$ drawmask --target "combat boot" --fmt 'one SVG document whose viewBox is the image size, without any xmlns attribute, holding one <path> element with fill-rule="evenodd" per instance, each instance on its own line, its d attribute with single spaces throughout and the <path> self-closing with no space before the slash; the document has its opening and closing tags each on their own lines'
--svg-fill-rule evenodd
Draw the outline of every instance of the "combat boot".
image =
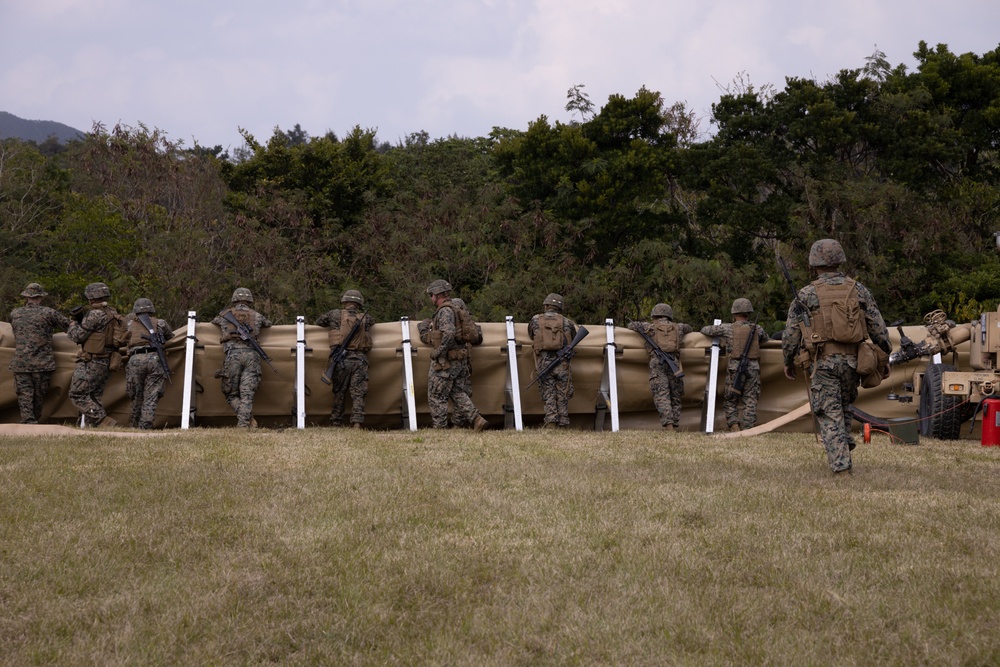
<svg viewBox="0 0 1000 667">
<path fill-rule="evenodd" d="M 362 430 L 363 428 L 362 424 L 359 422 L 353 422 L 351 428 L 355 430 Z"/>
<path fill-rule="evenodd" d="M 728 427 L 729 432 L 740 432 L 741 428 L 739 424 L 733 424 Z"/>
<path fill-rule="evenodd" d="M 480 432 L 489 426 L 489 423 L 481 415 L 477 415 L 473 425 L 474 432 Z"/>
</svg>

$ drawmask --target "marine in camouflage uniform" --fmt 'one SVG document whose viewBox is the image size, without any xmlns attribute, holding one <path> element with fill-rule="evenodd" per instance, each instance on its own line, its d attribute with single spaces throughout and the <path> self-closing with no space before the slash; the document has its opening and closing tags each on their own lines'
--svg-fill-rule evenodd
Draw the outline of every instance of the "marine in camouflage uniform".
<svg viewBox="0 0 1000 667">
<path fill-rule="evenodd" d="M 139 318 L 140 313 L 147 315 L 154 332 L 159 332 L 165 341 L 173 336 L 173 332 L 165 321 L 155 317 L 155 307 L 149 298 L 138 298 L 134 304 L 133 312 L 126 316 L 124 326 L 117 342 L 119 347 L 127 347 L 128 361 L 126 365 L 126 376 L 125 393 L 131 400 L 130 427 L 147 430 L 152 429 L 158 402 L 165 392 L 166 378 L 157 350 L 149 340 L 152 335 Z"/>
<path fill-rule="evenodd" d="M 849 472 L 852 468 L 851 451 L 855 446 L 851 430 L 852 416 L 850 407 L 857 397 L 860 378 L 857 372 L 857 343 L 852 346 L 830 340 L 812 351 L 805 363 L 803 333 L 806 312 L 814 330 L 820 317 L 829 317 L 829 304 L 821 304 L 817 289 L 826 286 L 842 286 L 850 279 L 838 268 L 847 260 L 844 251 L 837 240 L 824 239 L 814 243 L 809 254 L 809 264 L 816 278 L 811 284 L 802 288 L 789 308 L 782 344 L 785 376 L 794 381 L 796 375 L 796 364 L 808 366 L 810 373 L 810 400 L 831 470 L 835 473 Z M 891 353 L 891 345 L 883 318 L 869 290 L 860 283 L 855 283 L 859 307 L 864 319 L 864 327 L 870 340 L 887 353 Z"/>
<path fill-rule="evenodd" d="M 448 428 L 448 401 L 453 404 L 456 424 L 471 424 L 476 431 L 481 431 L 489 425 L 473 404 L 467 388 L 472 382 L 462 379 L 471 375 L 467 342 L 461 330 L 460 316 L 451 300 L 451 284 L 441 279 L 431 282 L 426 291 L 437 310 L 431 319 L 420 322 L 418 326 L 421 342 L 431 346 L 431 361 L 428 377 L 428 401 L 433 428 Z"/>
<path fill-rule="evenodd" d="M 371 328 L 374 324 L 374 318 L 359 311 L 364 305 L 363 295 L 357 290 L 346 290 L 342 296 L 342 308 L 331 310 L 317 318 L 316 325 L 329 328 L 329 335 L 331 355 L 337 351 L 358 320 L 363 319 L 360 328 L 350 343 L 342 364 L 335 368 L 331 378 L 333 397 L 330 420 L 333 426 L 343 426 L 346 397 L 349 393 L 352 402 L 351 423 L 354 428 L 360 429 L 365 420 L 365 403 L 369 382 L 369 366 L 367 354 L 372 348 Z"/>
<path fill-rule="evenodd" d="M 533 316 L 528 325 L 528 334 L 532 341 L 536 362 L 536 371 L 541 371 L 558 358 L 558 352 L 573 341 L 577 332 L 575 323 L 563 315 L 564 301 L 560 294 L 552 293 L 543 300 L 543 312 Z M 543 428 L 564 428 L 570 425 L 569 408 L 568 404 L 574 393 L 570 358 L 554 366 L 552 371 L 537 380 L 538 385 L 545 412 Z"/>
<path fill-rule="evenodd" d="M 683 378 L 677 377 L 665 365 L 660 363 L 647 342 L 645 346 L 650 355 L 649 366 L 649 381 L 654 404 L 659 414 L 662 427 L 673 430 L 679 430 L 682 398 L 684 394 Z M 673 312 L 671 306 L 665 303 L 655 304 L 651 312 L 652 322 L 633 321 L 628 325 L 630 329 L 643 332 L 655 341 L 663 335 L 662 331 L 669 328 L 666 323 L 672 324 L 676 333 L 675 350 L 665 349 L 662 338 L 658 343 L 663 351 L 673 358 L 678 368 L 681 368 L 679 350 L 683 336 L 694 331 L 689 324 L 673 322 Z"/>
<path fill-rule="evenodd" d="M 727 426 L 730 431 L 754 428 L 757 418 L 756 412 L 761 389 L 760 366 L 759 358 L 761 345 L 769 339 L 765 329 L 749 321 L 749 315 L 753 313 L 752 303 L 747 298 L 738 298 L 732 304 L 731 313 L 734 317 L 734 322 L 705 326 L 700 330 L 703 335 L 714 338 L 719 336 L 723 341 L 723 346 L 728 352 L 729 356 L 723 406 Z M 748 341 L 751 340 L 743 386 L 741 394 L 735 392 L 734 387 L 740 363 Z"/>
<path fill-rule="evenodd" d="M 481 326 L 477 323 L 475 327 L 477 334 L 472 340 L 466 342 L 466 346 L 469 356 L 464 372 L 456 380 L 456 384 L 469 396 L 470 400 L 473 398 L 472 389 L 472 347 L 481 345 L 483 339 Z M 455 297 L 451 300 L 455 307 L 463 310 L 467 317 L 472 319 L 472 315 L 463 299 Z M 457 415 L 453 413 L 452 418 L 453 425 L 458 428 L 470 425 L 465 422 L 460 420 Z"/>
<path fill-rule="evenodd" d="M 257 422 L 252 418 L 254 396 L 260 384 L 262 371 L 260 357 L 250 344 L 241 338 L 236 327 L 223 317 L 227 312 L 231 312 L 236 319 L 247 326 L 254 340 L 259 336 L 261 329 L 271 327 L 272 323 L 265 317 L 250 307 L 254 301 L 251 290 L 241 287 L 234 291 L 231 305 L 212 320 L 212 324 L 219 326 L 221 330 L 220 342 L 223 346 L 225 357 L 222 370 L 218 374 L 222 381 L 221 386 L 223 394 L 237 416 L 237 426 L 242 428 L 255 427 Z"/>
<path fill-rule="evenodd" d="M 81 345 L 69 390 L 69 397 L 84 417 L 85 424 L 89 426 L 113 426 L 118 423 L 107 414 L 102 402 L 103 393 L 112 371 L 116 370 L 120 358 L 115 341 L 117 331 L 122 325 L 122 318 L 107 302 L 111 292 L 105 283 L 90 283 L 83 291 L 90 305 L 84 310 L 77 313 L 78 321 L 70 323 L 67 334 L 72 341 Z"/>
<path fill-rule="evenodd" d="M 29 283 L 21 294 L 25 299 L 25 305 L 11 311 L 10 321 L 15 341 L 15 351 L 8 367 L 14 377 L 14 382 L 22 423 L 35 424 L 41 421 L 43 403 L 49 388 L 51 376 L 57 367 L 52 345 L 53 332 L 57 329 L 65 331 L 70 325 L 70 320 L 54 309 L 41 305 L 42 298 L 48 294 L 38 283 Z"/>
</svg>

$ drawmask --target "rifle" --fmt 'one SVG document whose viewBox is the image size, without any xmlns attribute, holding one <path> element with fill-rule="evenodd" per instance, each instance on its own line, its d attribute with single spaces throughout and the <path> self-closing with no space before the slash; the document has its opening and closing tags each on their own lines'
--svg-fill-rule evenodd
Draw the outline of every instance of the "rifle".
<svg viewBox="0 0 1000 667">
<path fill-rule="evenodd" d="M 804 348 L 807 344 L 806 337 L 806 331 L 811 330 L 811 323 L 808 308 L 801 301 L 798 296 L 798 292 L 795 287 L 787 265 L 782 257 L 778 256 L 778 260 L 780 267 L 792 293 L 792 303 L 796 305 L 804 326 L 803 337 L 801 343 Z M 805 369 L 809 363 L 797 356 L 796 361 Z"/>
<path fill-rule="evenodd" d="M 332 384 L 332 380 L 333 374 L 337 368 L 343 364 L 350 344 L 358 333 L 365 320 L 367 311 L 363 311 L 343 342 L 332 349 L 329 356 L 330 362 L 328 367 L 321 378 L 321 381 L 328 385 Z"/>
<path fill-rule="evenodd" d="M 661 349 L 653 340 L 650 336 L 640 329 L 635 329 L 650 347 L 653 353 L 657 358 L 661 364 L 666 366 L 676 378 L 681 378 L 685 377 L 685 373 L 680 369 L 672 356 Z M 629 320 L 629 323 L 634 322 L 634 320 Z"/>
<path fill-rule="evenodd" d="M 779 256 L 777 258 L 781 269 L 788 284 L 791 290 L 793 299 L 792 303 L 797 305 L 804 325 L 806 330 L 811 329 L 811 323 L 807 307 L 800 300 L 789 270 L 783 258 Z M 806 388 L 807 398 L 813 418 L 814 433 L 817 443 L 820 439 L 819 432 L 819 424 L 817 419 L 812 401 L 812 396 L 809 379 L 806 376 Z M 802 355 L 800 354 L 796 359 L 802 367 L 804 372 L 808 367 L 808 361 L 811 357 L 806 350 L 806 362 L 802 363 Z M 803 331 L 803 339 L 806 333 Z M 802 340 L 803 346 L 806 341 Z"/>
<path fill-rule="evenodd" d="M 161 332 L 153 325 L 147 313 L 137 314 L 137 319 L 147 331 L 148 335 L 143 333 L 142 338 L 148 341 L 155 350 L 165 377 L 172 386 L 171 375 L 167 361 L 164 346 L 165 340 Z"/>
<path fill-rule="evenodd" d="M 221 317 L 234 326 L 235 326 L 238 334 L 242 340 L 249 344 L 252 348 L 272 369 L 277 374 L 277 370 L 273 365 L 270 358 L 259 344 L 248 327 L 234 317 L 231 310 L 226 310 Z"/>
<path fill-rule="evenodd" d="M 584 326 L 579 326 L 573 341 L 556 352 L 556 356 L 547 366 L 538 372 L 535 378 L 525 389 L 529 388 L 536 382 L 554 370 L 559 364 L 572 358 L 574 354 L 574 348 L 590 333 Z"/>
<path fill-rule="evenodd" d="M 736 372 L 731 390 L 731 392 L 737 396 L 742 395 L 746 379 L 749 363 L 748 354 L 757 335 L 757 323 L 759 316 L 759 312 L 751 325 L 751 330 L 743 350 Z"/>
</svg>

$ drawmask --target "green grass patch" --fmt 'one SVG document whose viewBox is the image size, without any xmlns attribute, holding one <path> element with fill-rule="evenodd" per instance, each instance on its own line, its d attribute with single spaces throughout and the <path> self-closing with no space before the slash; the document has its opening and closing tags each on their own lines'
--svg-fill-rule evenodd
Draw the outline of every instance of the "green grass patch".
<svg viewBox="0 0 1000 667">
<path fill-rule="evenodd" d="M 877 441 L 855 449 L 855 474 L 834 477 L 812 435 L 784 434 L 732 440 L 646 432 L 590 433 L 359 432 L 325 429 L 277 432 L 219 429 L 138 440 L 94 436 L 44 439 L 0 438 L 0 664 L 468 664 L 1000 664 L 999 612 L 1000 505 L 997 488 L 1000 448 L 927 440 L 914 448 Z"/>
</svg>

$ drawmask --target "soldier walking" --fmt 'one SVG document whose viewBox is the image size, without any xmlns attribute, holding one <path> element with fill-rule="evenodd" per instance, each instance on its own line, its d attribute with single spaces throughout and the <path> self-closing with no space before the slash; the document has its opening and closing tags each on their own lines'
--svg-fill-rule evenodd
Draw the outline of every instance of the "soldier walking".
<svg viewBox="0 0 1000 667">
<path fill-rule="evenodd" d="M 681 400 L 684 394 L 683 377 L 678 377 L 662 364 L 648 343 L 645 346 L 650 355 L 649 366 L 649 381 L 654 404 L 659 414 L 662 427 L 675 431 L 680 429 Z M 628 325 L 630 329 L 644 333 L 667 355 L 672 358 L 677 368 L 681 368 L 679 353 L 684 335 L 693 331 L 692 327 L 686 323 L 674 323 L 672 307 L 664 303 L 658 303 L 651 310 L 651 322 L 633 321 Z"/>
<path fill-rule="evenodd" d="M 70 339 L 81 346 L 69 390 L 70 399 L 84 417 L 85 424 L 92 427 L 101 426 L 114 426 L 118 423 L 107 414 L 102 402 L 102 396 L 111 372 L 118 369 L 120 358 L 116 343 L 117 332 L 123 325 L 122 317 L 106 303 L 111 294 L 106 283 L 98 282 L 87 285 L 84 292 L 89 305 L 74 314 L 78 321 L 70 323 L 67 334 Z"/>
<path fill-rule="evenodd" d="M 126 316 L 123 329 L 118 341 L 118 347 L 127 347 L 127 354 L 125 394 L 131 399 L 130 427 L 146 430 L 152 429 L 158 402 L 165 392 L 166 374 L 160 359 L 159 353 L 153 343 L 153 337 L 159 334 L 165 341 L 173 336 L 173 331 L 165 321 L 155 316 L 155 307 L 149 298 L 139 298 L 134 303 L 133 312 Z M 149 322 L 150 328 L 145 325 L 139 315 L 145 315 Z"/>
<path fill-rule="evenodd" d="M 709 337 L 720 337 L 723 341 L 723 347 L 728 351 L 729 357 L 723 406 L 728 430 L 733 432 L 753 428 L 756 424 L 756 411 L 761 390 L 760 375 L 760 345 L 768 340 L 768 335 L 763 328 L 749 321 L 749 315 L 753 313 L 753 306 L 749 299 L 739 298 L 732 303 L 731 312 L 734 322 L 706 326 L 701 329 L 702 334 Z M 745 351 L 747 359 L 741 392 L 734 391 L 738 372 Z"/>
<path fill-rule="evenodd" d="M 237 426 L 243 428 L 256 427 L 256 420 L 252 418 L 254 396 L 261 380 L 261 360 L 251 343 L 243 339 L 236 325 L 226 318 L 227 313 L 246 328 L 255 343 L 261 330 L 273 326 L 270 321 L 251 307 L 255 300 L 250 289 L 239 287 L 232 294 L 231 305 L 212 320 L 212 324 L 219 326 L 221 331 L 220 342 L 223 346 L 225 357 L 222 370 L 218 374 L 222 381 L 222 392 L 237 416 Z"/>
<path fill-rule="evenodd" d="M 481 416 L 464 387 L 462 378 L 470 374 L 468 341 L 475 337 L 475 323 L 463 316 L 463 312 L 456 308 L 451 298 L 452 287 L 447 281 L 439 279 L 431 282 L 426 291 L 436 309 L 433 317 L 417 324 L 421 341 L 431 347 L 431 361 L 428 377 L 428 402 L 434 429 L 448 428 L 448 402 L 453 403 L 455 424 L 471 424 L 476 432 L 481 431 L 488 426 L 488 422 Z"/>
<path fill-rule="evenodd" d="M 367 354 L 372 348 L 371 328 L 374 324 L 374 318 L 360 311 L 364 306 L 363 294 L 357 290 L 347 290 L 342 295 L 341 308 L 332 310 L 320 316 L 315 323 L 319 326 L 327 327 L 331 356 L 340 349 L 355 326 L 359 326 L 357 333 L 349 342 L 342 363 L 337 365 L 329 378 L 332 386 L 333 400 L 330 419 L 333 426 L 343 426 L 346 397 L 349 393 L 352 401 L 352 409 L 350 421 L 353 428 L 360 429 L 365 420 L 365 403 L 369 382 L 369 366 Z"/>
<path fill-rule="evenodd" d="M 823 238 L 812 245 L 809 256 L 809 265 L 815 279 L 800 290 L 789 308 L 782 343 L 785 376 L 793 381 L 796 377 L 796 362 L 809 371 L 811 408 L 817 420 L 831 470 L 836 474 L 852 471 L 851 451 L 856 446 L 851 431 L 852 415 L 850 407 L 857 397 L 860 378 L 857 372 L 857 355 L 859 344 L 867 336 L 886 353 L 891 353 L 891 345 L 883 318 L 869 290 L 860 283 L 846 276 L 839 268 L 847 259 L 839 241 Z"/>
<path fill-rule="evenodd" d="M 559 351 L 570 344 L 576 336 L 577 330 L 575 323 L 563 315 L 564 299 L 560 294 L 550 293 L 543 301 L 543 312 L 533 316 L 528 325 L 528 334 L 531 339 L 536 361 L 536 371 L 542 370 L 558 358 Z M 569 408 L 568 404 L 574 393 L 570 360 L 566 359 L 556 365 L 551 372 L 538 378 L 537 382 L 545 412 L 543 428 L 565 428 L 570 425 Z"/>
<path fill-rule="evenodd" d="M 22 424 L 38 424 L 41 420 L 43 403 L 50 385 L 51 376 L 57 367 L 52 345 L 53 332 L 57 329 L 64 331 L 70 327 L 70 320 L 54 309 L 41 305 L 42 299 L 48 294 L 39 283 L 29 283 L 21 294 L 25 299 L 25 305 L 14 309 L 9 317 L 15 341 L 15 351 L 8 367 L 14 377 L 14 382 Z"/>
</svg>

